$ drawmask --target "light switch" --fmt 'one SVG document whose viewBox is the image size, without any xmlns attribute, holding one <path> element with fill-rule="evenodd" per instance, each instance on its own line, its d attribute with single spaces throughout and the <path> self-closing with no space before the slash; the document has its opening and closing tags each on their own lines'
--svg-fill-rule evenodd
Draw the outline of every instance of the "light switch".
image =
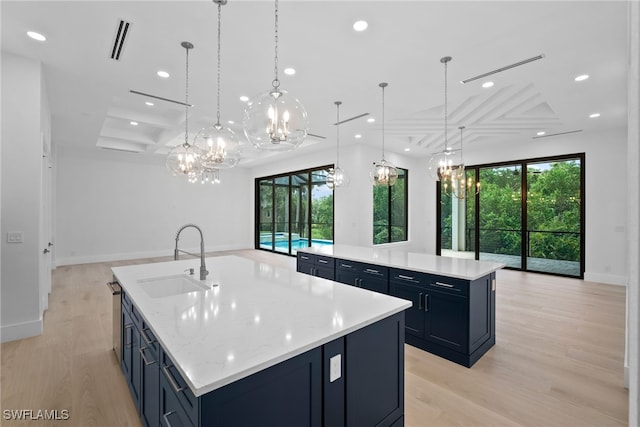
<svg viewBox="0 0 640 427">
<path fill-rule="evenodd" d="M 7 233 L 7 242 L 10 243 L 22 243 L 23 241 L 23 232 L 21 231 L 11 231 Z"/>
<path fill-rule="evenodd" d="M 341 377 L 341 354 L 338 354 L 330 358 L 330 382 L 334 382 L 335 381 Z"/>
</svg>

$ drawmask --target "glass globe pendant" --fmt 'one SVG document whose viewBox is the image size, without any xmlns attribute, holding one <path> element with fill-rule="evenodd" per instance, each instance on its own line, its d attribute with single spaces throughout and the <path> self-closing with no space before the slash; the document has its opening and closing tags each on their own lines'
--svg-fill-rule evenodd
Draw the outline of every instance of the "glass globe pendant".
<svg viewBox="0 0 640 427">
<path fill-rule="evenodd" d="M 334 103 L 337 109 L 336 134 L 336 163 L 334 168 L 330 168 L 328 174 L 326 178 L 326 184 L 329 189 L 333 189 L 344 186 L 348 185 L 349 181 L 348 177 L 344 170 L 339 167 L 339 151 L 340 135 L 339 131 L 340 125 L 340 120 L 339 109 L 342 102 L 340 101 L 335 101 Z"/>
<path fill-rule="evenodd" d="M 185 106 L 185 140 L 183 144 L 176 146 L 169 151 L 165 163 L 168 170 L 175 176 L 182 175 L 186 176 L 191 183 L 193 178 L 198 176 L 202 168 L 202 153 L 198 148 L 189 144 L 188 139 L 188 112 L 190 105 L 188 101 L 189 96 L 189 50 L 195 46 L 189 42 L 185 41 L 180 44 L 185 49 L 186 55 Z"/>
<path fill-rule="evenodd" d="M 398 176 L 397 168 L 391 163 L 385 160 L 384 143 L 385 130 L 384 127 L 384 90 L 388 85 L 388 83 L 383 82 L 378 85 L 382 90 L 382 158 L 380 162 L 374 162 L 370 174 L 370 180 L 374 186 L 392 186 L 396 183 Z"/>
<path fill-rule="evenodd" d="M 288 151 L 297 148 L 306 138 L 309 128 L 309 120 L 306 110 L 300 101 L 285 90 L 280 89 L 280 82 L 278 78 L 278 0 L 275 0 L 275 51 L 274 66 L 275 76 L 270 90 L 257 96 L 248 102 L 243 119 L 243 130 L 248 140 L 258 149 L 272 151 Z"/>
<path fill-rule="evenodd" d="M 201 129 L 194 139 L 194 145 L 200 149 L 202 153 L 202 166 L 205 168 L 213 168 L 220 169 L 231 168 L 237 165 L 241 158 L 240 142 L 236 134 L 231 129 L 224 127 L 218 123 L 217 124 Z"/>
<path fill-rule="evenodd" d="M 226 4 L 227 0 L 213 0 L 218 6 L 218 36 L 217 59 L 217 121 L 214 125 L 201 129 L 196 136 L 194 140 L 194 145 L 202 151 L 202 162 L 203 168 L 211 170 L 218 169 L 232 168 L 239 163 L 241 156 L 241 151 L 239 139 L 234 131 L 220 124 L 220 111 L 221 49 L 221 6 Z"/>
</svg>

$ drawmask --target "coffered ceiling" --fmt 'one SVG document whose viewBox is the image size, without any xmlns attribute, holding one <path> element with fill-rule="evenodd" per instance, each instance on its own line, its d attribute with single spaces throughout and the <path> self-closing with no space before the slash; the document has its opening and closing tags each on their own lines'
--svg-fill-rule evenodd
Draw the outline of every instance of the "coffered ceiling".
<svg viewBox="0 0 640 427">
<path fill-rule="evenodd" d="M 279 63 L 281 86 L 300 99 L 309 112 L 312 133 L 326 138 L 308 137 L 300 149 L 310 151 L 335 144 L 336 100 L 342 101 L 341 120 L 368 112 L 365 117 L 348 122 L 340 127 L 341 143 L 380 146 L 382 109 L 379 82 L 389 82 L 385 95 L 385 125 L 387 150 L 422 157 L 444 146 L 444 67 L 439 58 L 452 55 L 448 68 L 448 145 L 459 144 L 458 126 L 464 126 L 464 146 L 480 148 L 487 142 L 508 140 L 514 143 L 534 143 L 539 131 L 549 135 L 626 126 L 627 1 L 302 1 L 279 1 Z M 183 1 L 1 1 L 2 50 L 42 61 L 52 112 L 52 143 L 101 153 L 101 149 L 125 150 L 121 156 L 162 156 L 172 147 L 185 141 L 185 107 L 177 103 L 135 94 L 131 90 L 181 102 L 185 100 L 185 51 L 179 43 L 189 41 L 196 47 L 190 52 L 189 139 L 216 120 L 216 58 L 217 6 L 211 0 Z M 231 0 L 222 9 L 222 47 L 221 120 L 242 135 L 243 95 L 250 98 L 271 88 L 274 68 L 274 2 Z M 130 23 L 119 60 L 110 58 L 120 20 Z M 269 156 L 244 143 L 242 166 L 257 164 Z M 463 84 L 459 82 L 540 55 L 540 59 Z M 367 20 L 369 29 L 357 33 L 352 26 L 356 20 Z M 28 38 L 26 31 L 36 31 L 48 37 L 43 43 Z M 158 69 L 171 73 L 167 80 L 156 76 Z M 575 76 L 588 73 L 589 79 L 576 83 Z M 293 76 L 283 74 L 287 66 L 297 70 Z M 487 81 L 495 83 L 488 89 L 481 86 Z"/>
</svg>

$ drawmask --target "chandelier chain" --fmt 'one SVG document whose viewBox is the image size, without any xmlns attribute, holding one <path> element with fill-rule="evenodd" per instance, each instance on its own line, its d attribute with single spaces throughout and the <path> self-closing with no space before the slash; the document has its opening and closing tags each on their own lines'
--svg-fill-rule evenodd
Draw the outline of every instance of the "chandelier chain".
<svg viewBox="0 0 640 427">
<path fill-rule="evenodd" d="M 340 101 L 336 101 L 335 103 L 337 107 L 337 114 L 336 127 L 337 141 L 336 148 L 337 146 L 336 161 L 336 170 L 339 166 L 339 153 L 340 133 L 340 116 L 339 111 L 341 102 Z"/>
<path fill-rule="evenodd" d="M 186 55 L 186 70 L 185 75 L 186 73 L 185 84 L 185 140 L 185 146 L 188 146 L 188 121 L 189 99 L 189 47 L 185 47 Z"/>
<path fill-rule="evenodd" d="M 220 105 L 221 69 L 221 10 L 222 4 L 218 2 L 218 12 L 217 45 L 217 124 L 220 125 Z"/>
<path fill-rule="evenodd" d="M 448 146 L 448 90 L 447 69 L 448 65 L 448 61 L 445 61 L 444 64 L 445 71 L 444 80 L 444 96 L 445 100 L 444 105 L 444 120 L 445 126 L 444 130 L 445 142 L 445 150 L 447 150 Z"/>
<path fill-rule="evenodd" d="M 382 158 L 383 162 L 385 160 L 384 156 L 385 150 L 385 87 L 388 85 L 385 83 L 381 83 L 380 86 L 382 89 Z"/>
<path fill-rule="evenodd" d="M 278 27 L 278 0 L 275 0 L 275 21 L 274 19 L 275 24 L 274 39 L 275 43 L 274 52 L 274 79 L 272 83 L 274 88 L 278 88 L 280 84 L 278 77 L 278 42 L 279 38 Z"/>
</svg>

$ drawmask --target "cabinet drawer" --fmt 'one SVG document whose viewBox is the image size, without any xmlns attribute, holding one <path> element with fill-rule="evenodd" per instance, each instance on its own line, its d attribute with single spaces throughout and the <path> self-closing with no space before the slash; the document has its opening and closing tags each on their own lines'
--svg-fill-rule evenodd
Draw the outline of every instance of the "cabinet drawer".
<svg viewBox="0 0 640 427">
<path fill-rule="evenodd" d="M 142 317 L 138 310 L 136 306 L 132 304 L 130 310 L 130 312 L 131 318 L 136 327 L 140 330 L 142 329 Z"/>
<path fill-rule="evenodd" d="M 297 253 L 297 259 L 298 263 L 302 262 L 313 263 L 315 259 L 315 255 L 310 254 L 299 251 Z"/>
<path fill-rule="evenodd" d="M 389 276 L 389 268 L 387 267 L 369 264 L 346 260 L 338 259 L 336 262 L 336 269 L 347 272 L 347 271 L 355 273 L 361 275 L 369 275 L 378 278 L 383 279 L 387 279 Z"/>
<path fill-rule="evenodd" d="M 315 262 L 316 266 L 321 267 L 334 268 L 335 264 L 335 259 L 331 257 L 322 256 L 320 255 L 316 255 L 316 260 Z"/>
<path fill-rule="evenodd" d="M 125 310 L 128 312 L 130 312 L 132 305 L 132 303 L 130 299 L 124 291 L 122 291 L 121 296 L 121 301 L 123 308 L 123 310 Z"/>
<path fill-rule="evenodd" d="M 198 425 L 199 402 L 197 397 L 191 392 L 188 385 L 177 369 L 167 353 L 163 349 L 161 357 L 161 377 L 167 380 L 168 384 L 175 393 L 178 400 L 184 409 L 189 418 L 194 425 Z"/>
<path fill-rule="evenodd" d="M 424 287 L 428 285 L 431 280 L 431 276 L 425 273 L 421 273 L 413 271 L 391 268 L 390 271 L 390 280 L 393 282 L 405 284 L 411 284 L 411 285 Z"/>
<path fill-rule="evenodd" d="M 429 283 L 427 284 L 427 288 L 450 294 L 464 296 L 468 296 L 469 281 L 463 279 L 459 279 L 441 276 L 429 275 Z"/>
</svg>

